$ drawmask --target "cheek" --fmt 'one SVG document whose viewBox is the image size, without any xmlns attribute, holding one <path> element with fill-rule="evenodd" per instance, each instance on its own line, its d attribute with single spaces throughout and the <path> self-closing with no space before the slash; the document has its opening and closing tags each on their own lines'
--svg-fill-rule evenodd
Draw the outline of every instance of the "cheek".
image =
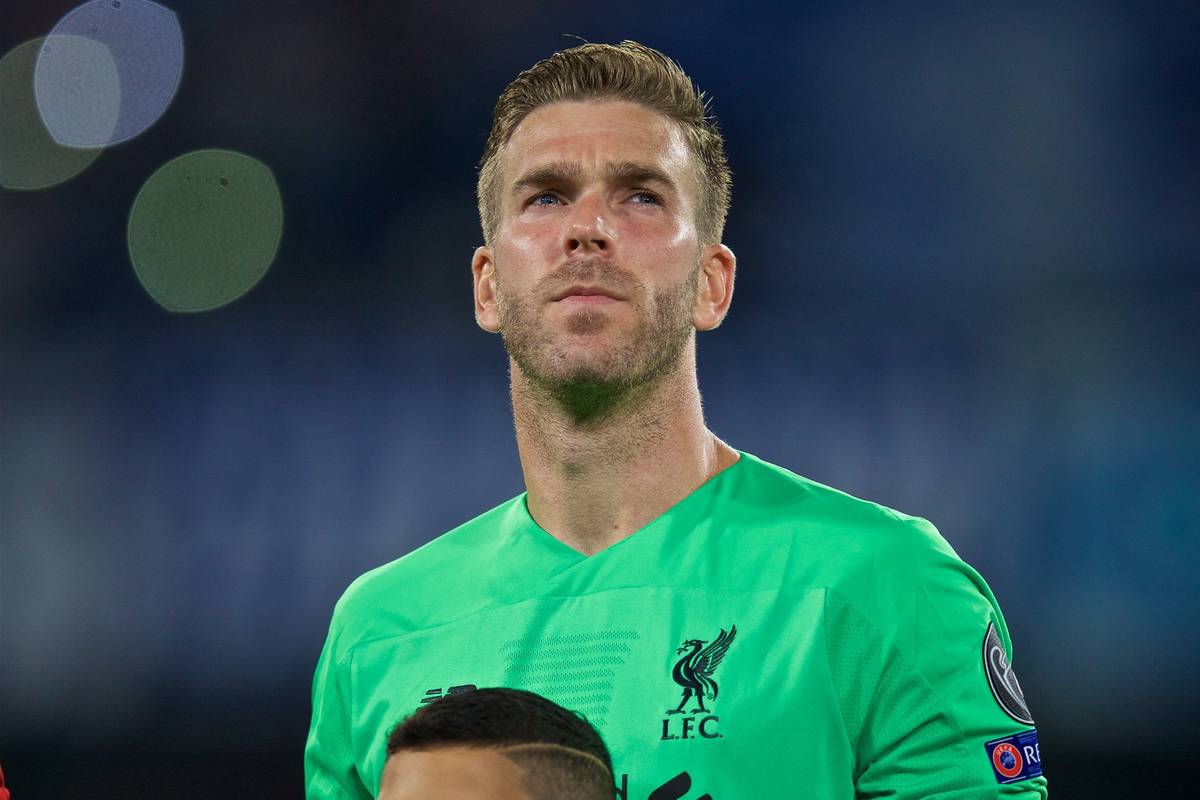
<svg viewBox="0 0 1200 800">
<path fill-rule="evenodd" d="M 558 243 L 559 227 L 548 224 L 546 220 L 528 219 L 520 217 L 510 222 L 502 231 L 503 249 L 508 250 L 518 257 L 529 258 L 531 255 L 544 252 L 547 248 L 555 248 Z"/>
<path fill-rule="evenodd" d="M 698 232 L 694 220 L 688 215 L 675 214 L 667 221 L 663 235 L 667 247 L 675 251 L 688 250 L 698 250 Z"/>
<path fill-rule="evenodd" d="M 543 274 L 547 267 L 555 265 L 559 259 L 558 255 L 557 240 L 552 236 L 531 226 L 520 226 L 514 224 L 505 229 L 503 237 L 498 240 L 495 249 L 497 269 L 507 286 L 522 286 L 532 284 Z"/>
<path fill-rule="evenodd" d="M 632 211 L 623 218 L 621 229 L 625 243 L 634 246 L 642 252 L 655 254 L 659 258 L 677 259 L 681 253 L 695 249 L 697 236 L 694 224 L 676 214 L 655 213 L 647 209 L 645 212 Z"/>
<path fill-rule="evenodd" d="M 541 275 L 522 263 L 519 256 L 509 255 L 508 261 L 500 261 L 497 252 L 496 292 L 497 308 L 502 318 L 533 313 L 542 306 L 536 301 L 543 289 L 537 284 Z"/>
<path fill-rule="evenodd" d="M 680 225 L 660 226 L 652 231 L 646 231 L 645 237 L 637 240 L 638 248 L 646 256 L 646 260 L 657 270 L 662 270 L 668 281 L 673 282 L 679 276 L 690 274 L 695 267 L 699 256 L 699 251 L 693 227 Z"/>
</svg>

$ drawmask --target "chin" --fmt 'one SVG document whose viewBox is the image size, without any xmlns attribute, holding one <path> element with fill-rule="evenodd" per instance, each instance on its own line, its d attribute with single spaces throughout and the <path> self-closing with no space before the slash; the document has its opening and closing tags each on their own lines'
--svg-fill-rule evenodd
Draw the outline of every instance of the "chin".
<svg viewBox="0 0 1200 800">
<path fill-rule="evenodd" d="M 558 369 L 551 370 L 549 377 L 553 381 L 561 384 L 594 385 L 622 384 L 628 382 L 632 376 L 627 366 L 603 361 L 598 362 L 583 360 L 572 364 L 560 365 Z"/>
<path fill-rule="evenodd" d="M 627 385 L 635 378 L 638 366 L 627 357 L 623 358 L 615 349 L 590 347 L 586 348 L 567 348 L 538 363 L 523 365 L 522 369 L 534 380 L 547 386 L 614 386 Z"/>
</svg>

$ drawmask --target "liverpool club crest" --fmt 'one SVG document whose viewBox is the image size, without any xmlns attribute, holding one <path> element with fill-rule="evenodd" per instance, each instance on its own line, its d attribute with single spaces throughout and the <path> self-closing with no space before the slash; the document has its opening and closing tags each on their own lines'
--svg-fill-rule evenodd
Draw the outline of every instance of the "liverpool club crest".
<svg viewBox="0 0 1200 800">
<path fill-rule="evenodd" d="M 682 656 L 673 667 L 672 678 L 682 689 L 682 694 L 678 707 L 667 711 L 668 715 L 688 713 L 686 707 L 693 698 L 698 706 L 689 713 L 708 713 L 709 709 L 705 707 L 704 699 L 716 700 L 719 689 L 713 675 L 729 648 L 736 634 L 735 624 L 727 632 L 723 628 L 716 638 L 709 641 L 694 639 L 685 640 L 675 652 Z"/>
</svg>

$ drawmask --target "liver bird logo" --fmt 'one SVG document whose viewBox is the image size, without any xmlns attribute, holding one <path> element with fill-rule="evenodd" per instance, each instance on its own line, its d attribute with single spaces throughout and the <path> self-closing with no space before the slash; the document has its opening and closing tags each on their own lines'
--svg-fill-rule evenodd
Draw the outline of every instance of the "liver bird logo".
<svg viewBox="0 0 1200 800">
<path fill-rule="evenodd" d="M 675 682 L 683 688 L 681 700 L 678 707 L 667 711 L 668 715 L 685 713 L 685 707 L 690 699 L 695 698 L 698 705 L 691 713 L 707 712 L 704 702 L 705 698 L 716 700 L 718 693 L 718 686 L 712 676 L 726 654 L 736 634 L 735 624 L 727 632 L 722 628 L 718 636 L 710 642 L 694 639 L 685 640 L 675 653 L 682 656 L 674 666 L 672 676 Z"/>
</svg>

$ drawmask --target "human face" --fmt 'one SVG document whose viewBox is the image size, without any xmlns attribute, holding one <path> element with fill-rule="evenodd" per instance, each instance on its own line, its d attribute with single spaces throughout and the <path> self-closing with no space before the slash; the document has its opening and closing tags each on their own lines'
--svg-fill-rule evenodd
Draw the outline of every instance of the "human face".
<svg viewBox="0 0 1200 800">
<path fill-rule="evenodd" d="M 477 319 L 485 329 L 501 332 L 513 361 L 532 381 L 555 388 L 585 384 L 627 389 L 672 372 L 693 335 L 701 254 L 695 221 L 697 189 L 690 152 L 678 127 L 662 115 L 634 102 L 606 101 L 559 102 L 535 109 L 518 125 L 503 153 L 499 228 L 491 246 L 478 249 L 474 261 Z"/>
<path fill-rule="evenodd" d="M 399 751 L 388 758 L 382 777 L 378 800 L 533 800 L 524 787 L 520 767 L 491 748 L 441 747 L 426 751 Z"/>
</svg>

